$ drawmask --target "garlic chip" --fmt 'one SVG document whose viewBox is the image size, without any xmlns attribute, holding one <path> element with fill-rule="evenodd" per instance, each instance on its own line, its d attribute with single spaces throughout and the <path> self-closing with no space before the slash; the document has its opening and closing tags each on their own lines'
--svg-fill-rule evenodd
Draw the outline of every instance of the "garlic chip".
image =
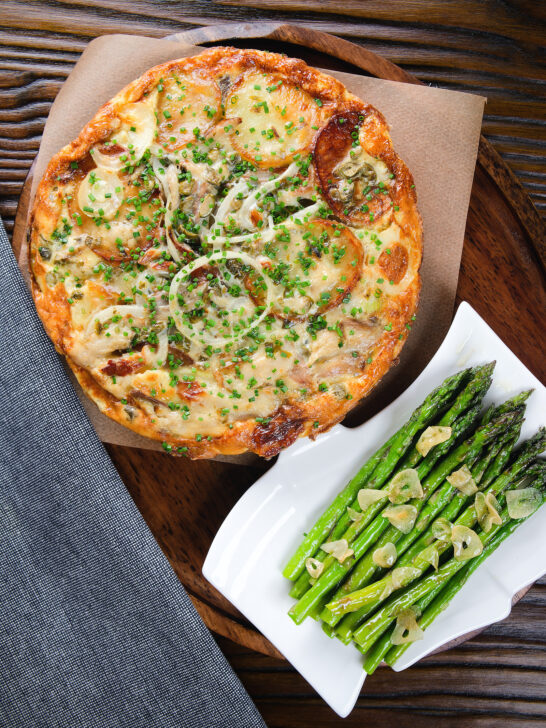
<svg viewBox="0 0 546 728">
<path fill-rule="evenodd" d="M 432 448 L 437 445 L 448 440 L 452 434 L 452 428 L 443 426 L 429 426 L 421 435 L 416 445 L 416 449 L 423 457 L 427 455 Z"/>
<path fill-rule="evenodd" d="M 391 480 L 387 490 L 389 499 L 393 503 L 398 504 L 402 504 L 413 498 L 423 498 L 423 489 L 420 482 L 418 472 L 414 469 L 410 468 L 398 472 Z"/>
<path fill-rule="evenodd" d="M 465 463 L 462 467 L 457 470 L 452 472 L 446 479 L 450 484 L 465 495 L 470 496 L 477 492 L 478 489 L 471 472 Z"/>
<path fill-rule="evenodd" d="M 397 558 L 397 553 L 395 545 L 391 542 L 388 542 L 382 547 L 375 549 L 372 555 L 373 562 L 378 566 L 384 568 L 390 568 L 395 562 Z"/>
<path fill-rule="evenodd" d="M 310 576 L 314 579 L 318 579 L 322 573 L 324 569 L 324 563 L 317 559 L 310 557 L 308 557 L 305 562 L 305 566 Z"/>
<path fill-rule="evenodd" d="M 403 505 L 397 505 L 386 508 L 382 514 L 382 517 L 387 518 L 391 524 L 393 526 L 405 534 L 409 533 L 414 526 L 418 513 L 417 508 L 412 505 L 407 504 Z"/>
<path fill-rule="evenodd" d="M 403 587 L 410 583 L 414 579 L 421 575 L 421 570 L 417 568 L 408 566 L 406 567 L 399 567 L 392 570 L 392 582 L 395 589 Z"/>
<path fill-rule="evenodd" d="M 516 519 L 526 518 L 534 512 L 542 503 L 542 497 L 538 490 L 532 487 L 515 490 L 510 490 L 506 492 L 506 498 L 508 513 L 511 518 Z"/>
<path fill-rule="evenodd" d="M 392 633 L 390 640 L 393 645 L 399 645 L 414 642 L 424 638 L 424 633 L 417 622 L 418 611 L 414 606 L 404 610 L 398 615 L 395 627 Z"/>
<path fill-rule="evenodd" d="M 421 574 L 421 570 L 415 567 L 396 567 L 385 577 L 384 582 L 385 586 L 380 596 L 381 601 L 385 599 L 396 590 L 405 586 Z"/>
<path fill-rule="evenodd" d="M 348 547 L 348 543 L 346 539 L 341 539 L 335 541 L 327 542 L 321 545 L 321 549 L 327 553 L 330 554 L 342 564 L 346 559 L 354 554 L 354 551 Z"/>
<path fill-rule="evenodd" d="M 362 520 L 364 513 L 363 515 L 362 511 L 358 511 L 353 508 L 349 506 L 347 508 L 347 515 L 349 516 L 350 520 L 354 522 L 358 522 Z"/>
<path fill-rule="evenodd" d="M 436 571 L 438 569 L 439 561 L 438 543 L 432 543 L 415 556 L 413 562 L 417 567 L 424 568 L 431 564 Z"/>
<path fill-rule="evenodd" d="M 451 540 L 452 525 L 453 524 L 443 517 L 440 517 L 434 521 L 431 527 L 432 533 L 434 538 L 442 542 L 447 543 Z"/>
<path fill-rule="evenodd" d="M 370 489 L 365 488 L 359 490 L 357 497 L 360 508 L 364 511 L 371 505 L 387 497 L 387 492 L 382 490 Z"/>
<path fill-rule="evenodd" d="M 499 513 L 500 507 L 498 502 L 493 493 L 489 492 L 486 496 L 481 492 L 477 492 L 474 505 L 479 525 L 480 525 L 484 532 L 489 532 L 494 524 L 498 525 L 502 525 L 502 519 Z"/>
<path fill-rule="evenodd" d="M 477 534 L 471 529 L 462 525 L 455 525 L 452 529 L 452 535 L 451 539 L 454 550 L 454 558 L 458 561 L 465 561 L 481 554 L 483 550 L 483 543 Z"/>
</svg>

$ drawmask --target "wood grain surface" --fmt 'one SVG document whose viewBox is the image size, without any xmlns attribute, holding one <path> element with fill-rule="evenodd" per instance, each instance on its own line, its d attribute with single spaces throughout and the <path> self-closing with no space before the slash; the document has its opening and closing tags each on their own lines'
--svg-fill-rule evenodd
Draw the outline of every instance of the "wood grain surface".
<svg viewBox="0 0 546 728">
<path fill-rule="evenodd" d="M 539 211 L 546 213 L 544 58 L 539 49 L 544 40 L 544 6 L 539 3 L 510 3 L 455 1 L 431 3 L 399 2 L 265 2 L 241 3 L 104 1 L 90 2 L 3 2 L 0 6 L 0 215 L 12 224 L 21 187 L 38 146 L 48 108 L 88 39 L 106 32 L 127 32 L 159 36 L 222 21 L 281 20 L 337 33 L 379 53 L 427 83 L 488 95 L 484 131 L 532 197 Z M 228 510 L 267 465 L 249 469 L 211 462 L 196 465 L 149 452 L 135 457 L 135 451 L 111 446 L 109 452 L 151 529 L 209 625 L 221 634 L 220 644 L 270 726 L 333 726 L 342 724 L 280 656 L 265 656 L 233 644 L 230 637 L 266 652 L 271 648 L 200 577 L 201 562 L 213 536 Z M 354 712 L 343 724 L 377 726 L 396 721 L 400 726 L 521 726 L 546 724 L 546 625 L 546 580 L 541 580 L 513 610 L 511 617 L 458 649 L 429 658 L 405 673 L 397 674 L 382 668 L 369 680 Z M 479 168 L 471 204 L 458 295 L 472 303 L 539 377 L 545 375 L 543 337 L 544 279 L 525 225 L 511 207 L 490 174 Z M 331 67 L 355 70 L 335 62 Z M 486 235 L 482 220 L 487 212 Z"/>
</svg>

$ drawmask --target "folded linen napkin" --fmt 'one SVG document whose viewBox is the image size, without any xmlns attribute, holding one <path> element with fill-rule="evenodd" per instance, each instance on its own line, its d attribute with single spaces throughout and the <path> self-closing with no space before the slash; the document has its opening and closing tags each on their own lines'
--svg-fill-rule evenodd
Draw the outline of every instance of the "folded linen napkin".
<svg viewBox="0 0 546 728">
<path fill-rule="evenodd" d="M 41 325 L 10 248 L 8 239 L 0 220 L 0 726 L 32 728 L 219 728 L 264 726 L 262 719 L 209 633 L 147 527 L 85 415 L 54 350 Z"/>
</svg>

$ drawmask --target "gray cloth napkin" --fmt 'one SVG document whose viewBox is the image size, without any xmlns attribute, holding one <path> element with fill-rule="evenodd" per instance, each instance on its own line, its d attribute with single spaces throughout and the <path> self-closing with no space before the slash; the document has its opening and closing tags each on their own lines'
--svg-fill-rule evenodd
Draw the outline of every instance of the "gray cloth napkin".
<svg viewBox="0 0 546 728">
<path fill-rule="evenodd" d="M 0 726 L 8 728 L 171 728 L 240 728 L 264 726 L 258 712 L 205 627 L 147 527 L 85 415 L 49 339 L 43 329 L 21 277 L 0 220 Z"/>
</svg>

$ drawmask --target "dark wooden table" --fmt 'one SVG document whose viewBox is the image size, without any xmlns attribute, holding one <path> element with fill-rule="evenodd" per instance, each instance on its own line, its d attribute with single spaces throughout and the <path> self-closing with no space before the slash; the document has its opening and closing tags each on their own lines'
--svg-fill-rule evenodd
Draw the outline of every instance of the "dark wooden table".
<svg viewBox="0 0 546 728">
<path fill-rule="evenodd" d="M 10 231 L 21 187 L 37 150 L 50 105 L 86 43 L 101 33 L 124 32 L 158 37 L 205 24 L 229 21 L 282 20 L 341 35 L 379 53 L 426 82 L 442 87 L 480 93 L 488 97 L 483 131 L 521 181 L 541 214 L 546 217 L 546 65 L 543 50 L 546 38 L 546 4 L 539 1 L 440 0 L 436 2 L 333 0 L 227 0 L 223 2 L 126 0 L 21 2 L 3 0 L 0 8 L 0 213 Z M 446 653 L 429 658 L 405 673 L 395 674 L 383 668 L 370 678 L 353 714 L 344 721 L 340 721 L 286 662 L 249 651 L 221 637 L 218 642 L 271 727 L 285 728 L 365 725 L 370 728 L 394 724 L 402 728 L 499 727 L 546 725 L 546 579 L 541 580 L 514 608 L 509 620 L 493 626 L 473 640 Z M 222 465 L 203 464 L 203 477 Z M 142 509 L 137 487 L 131 493 Z M 250 469 L 241 477 L 252 482 Z"/>
</svg>

